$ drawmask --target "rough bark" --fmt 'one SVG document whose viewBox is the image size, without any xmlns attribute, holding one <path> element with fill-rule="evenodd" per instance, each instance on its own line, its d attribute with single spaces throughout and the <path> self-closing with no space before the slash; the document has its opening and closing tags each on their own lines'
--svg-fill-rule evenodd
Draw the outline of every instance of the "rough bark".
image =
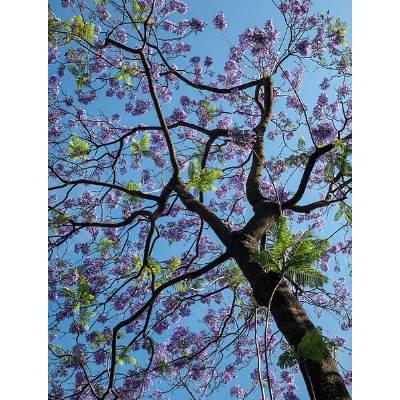
<svg viewBox="0 0 400 400">
<path fill-rule="evenodd" d="M 276 287 L 271 303 L 271 312 L 278 327 L 289 344 L 293 346 L 298 345 L 304 336 L 315 328 L 299 301 L 293 294 L 285 282 L 279 283 L 280 277 L 277 273 L 271 272 L 267 273 L 257 264 L 250 260 L 251 254 L 257 250 L 257 243 L 250 235 L 243 233 L 236 233 L 233 244 L 229 250 L 230 254 L 237 262 L 253 290 L 254 298 L 259 306 L 267 306 L 271 296 Z M 300 363 L 300 369 L 304 378 L 310 398 L 318 400 L 346 400 L 351 399 L 343 380 L 337 369 L 335 360 L 331 357 L 327 356 L 319 362 L 308 360 Z"/>
</svg>

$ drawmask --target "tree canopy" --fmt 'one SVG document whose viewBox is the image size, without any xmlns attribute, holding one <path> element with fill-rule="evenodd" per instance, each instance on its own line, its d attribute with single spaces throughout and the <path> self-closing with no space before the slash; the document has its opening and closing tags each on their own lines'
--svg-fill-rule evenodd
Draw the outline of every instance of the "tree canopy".
<svg viewBox="0 0 400 400">
<path fill-rule="evenodd" d="M 227 10 L 211 13 L 205 1 L 199 17 L 190 12 L 196 1 L 166 0 L 64 0 L 50 3 L 48 12 L 49 124 L 49 397 L 53 399 L 202 399 L 227 397 L 257 399 L 300 399 L 297 389 L 301 377 L 311 399 L 350 399 L 349 346 L 344 337 L 351 328 L 350 292 L 351 212 L 351 51 L 346 39 L 347 23 L 305 0 L 268 1 L 270 15 L 262 15 L 261 25 L 243 17 L 240 34 L 227 36 L 232 25 L 239 24 L 226 18 Z M 224 48 L 215 52 L 211 37 Z"/>
</svg>

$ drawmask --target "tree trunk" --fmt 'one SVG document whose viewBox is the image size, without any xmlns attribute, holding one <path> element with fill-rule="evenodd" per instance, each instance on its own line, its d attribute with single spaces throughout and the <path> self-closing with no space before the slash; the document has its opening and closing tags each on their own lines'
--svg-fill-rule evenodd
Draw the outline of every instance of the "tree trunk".
<svg viewBox="0 0 400 400">
<path fill-rule="evenodd" d="M 251 254 L 257 250 L 257 242 L 249 235 L 238 233 L 230 249 L 230 254 L 237 262 L 253 290 L 254 298 L 259 306 L 268 306 L 269 300 L 275 289 L 271 304 L 271 312 L 278 327 L 291 346 L 297 346 L 305 335 L 316 328 L 308 317 L 304 309 L 298 300 L 292 293 L 286 283 L 282 282 L 278 285 L 280 278 L 278 274 L 271 272 L 267 273 L 256 263 L 250 261 Z M 351 399 L 343 380 L 337 369 L 335 360 L 328 356 L 318 362 L 307 359 L 300 363 L 300 369 L 307 387 L 310 399 L 321 400 L 344 400 Z"/>
</svg>

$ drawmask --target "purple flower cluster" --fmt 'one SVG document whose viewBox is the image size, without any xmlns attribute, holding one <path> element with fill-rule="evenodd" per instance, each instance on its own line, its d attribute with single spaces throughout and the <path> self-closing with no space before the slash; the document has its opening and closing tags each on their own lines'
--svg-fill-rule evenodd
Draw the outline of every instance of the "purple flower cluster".
<svg viewBox="0 0 400 400">
<path fill-rule="evenodd" d="M 247 28 L 246 31 L 239 36 L 239 42 L 241 47 L 245 49 L 247 48 L 251 48 L 251 53 L 255 56 L 264 57 L 271 56 L 273 46 L 278 39 L 280 35 L 279 31 L 274 28 L 272 20 L 268 20 L 265 25 L 264 29 L 256 28 Z"/>
<path fill-rule="evenodd" d="M 215 16 L 213 20 L 215 28 L 221 31 L 227 28 L 227 23 L 223 12 L 221 11 L 220 10 Z"/>
<path fill-rule="evenodd" d="M 228 136 L 229 140 L 237 146 L 242 148 L 249 149 L 251 148 L 251 146 L 255 139 L 255 135 L 253 131 L 246 131 L 235 128 L 229 131 Z"/>
<path fill-rule="evenodd" d="M 299 114 L 301 114 L 305 111 L 307 110 L 307 106 L 303 103 L 301 102 L 297 96 L 293 95 L 289 96 L 288 95 L 286 103 L 287 107 L 295 109 Z"/>
<path fill-rule="evenodd" d="M 151 106 L 151 102 L 150 101 L 146 101 L 139 99 L 138 99 L 135 104 L 135 106 L 133 110 L 132 111 L 132 115 L 137 116 L 142 115 L 148 112 Z"/>
<path fill-rule="evenodd" d="M 230 391 L 231 396 L 238 399 L 243 399 L 245 395 L 245 390 L 238 384 L 237 384 L 233 386 Z"/>
<path fill-rule="evenodd" d="M 83 104 L 86 105 L 90 103 L 96 99 L 97 95 L 95 90 L 91 90 L 91 91 L 85 93 L 83 92 L 78 92 L 78 101 Z"/>
<path fill-rule="evenodd" d="M 304 57 L 308 57 L 311 55 L 312 49 L 311 42 L 307 39 L 305 39 L 297 43 L 296 47 L 300 54 L 301 55 Z"/>
<path fill-rule="evenodd" d="M 59 52 L 57 47 L 52 45 L 50 42 L 48 45 L 48 64 L 52 64 L 55 63 L 60 55 L 60 52 Z"/>
<path fill-rule="evenodd" d="M 313 136 L 317 143 L 332 142 L 337 139 L 337 132 L 333 125 L 331 123 L 327 122 L 322 122 L 317 125 L 312 131 Z"/>
<path fill-rule="evenodd" d="M 210 67 L 212 66 L 214 62 L 212 58 L 210 56 L 206 56 L 204 62 L 204 66 L 206 67 Z"/>
<path fill-rule="evenodd" d="M 173 123 L 181 121 L 186 121 L 187 119 L 187 115 L 185 111 L 181 109 L 177 108 L 175 108 L 172 114 L 168 119 L 169 124 L 170 123 Z"/>
</svg>

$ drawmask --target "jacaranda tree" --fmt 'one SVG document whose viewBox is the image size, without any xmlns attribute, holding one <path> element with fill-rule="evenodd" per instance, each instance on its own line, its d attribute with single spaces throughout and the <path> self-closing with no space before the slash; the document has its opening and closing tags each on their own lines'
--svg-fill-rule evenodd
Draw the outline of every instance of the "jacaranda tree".
<svg viewBox="0 0 400 400">
<path fill-rule="evenodd" d="M 205 0 L 201 16 L 192 16 L 190 6 L 181 0 L 54 0 L 49 7 L 49 169 L 50 173 L 49 224 L 49 386 L 51 399 L 205 399 L 210 398 L 297 399 L 295 377 L 302 376 L 311 400 L 349 399 L 350 372 L 341 367 L 339 355 L 350 351 L 339 333 L 351 329 L 348 257 L 351 249 L 351 110 L 350 77 L 351 54 L 346 39 L 346 25 L 341 19 L 315 9 L 309 0 L 270 0 L 270 15 L 263 15 L 263 24 L 254 27 L 254 21 L 240 21 L 246 26 L 236 38 L 226 36 L 235 21 L 226 21 L 224 11 L 210 13 Z M 212 40 L 200 40 L 204 31 L 225 44 L 225 52 L 214 52 Z"/>
</svg>

